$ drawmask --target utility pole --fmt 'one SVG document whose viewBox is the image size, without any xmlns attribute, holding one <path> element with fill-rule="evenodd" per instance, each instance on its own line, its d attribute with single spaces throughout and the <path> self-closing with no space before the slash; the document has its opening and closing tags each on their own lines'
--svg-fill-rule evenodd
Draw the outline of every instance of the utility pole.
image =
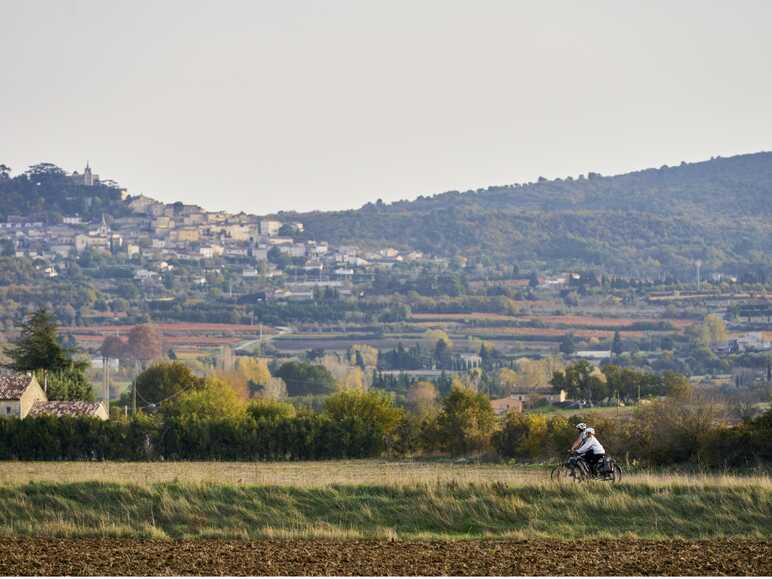
<svg viewBox="0 0 772 579">
<path fill-rule="evenodd" d="M 700 291 L 701 289 L 701 282 L 700 269 L 702 264 L 701 260 L 697 260 L 695 263 L 696 267 L 697 285 L 697 290 Z"/>
<path fill-rule="evenodd" d="M 109 358 L 103 356 L 103 390 L 104 404 L 106 409 L 109 417 L 110 404 L 109 381 Z"/>
<path fill-rule="evenodd" d="M 136 378 L 135 378 L 132 384 L 132 415 L 136 415 L 137 409 L 137 393 Z"/>
</svg>

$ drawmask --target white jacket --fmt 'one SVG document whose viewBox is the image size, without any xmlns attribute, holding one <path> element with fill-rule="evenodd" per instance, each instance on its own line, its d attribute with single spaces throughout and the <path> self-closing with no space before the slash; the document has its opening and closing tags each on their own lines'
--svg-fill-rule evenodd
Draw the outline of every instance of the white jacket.
<svg viewBox="0 0 772 579">
<path fill-rule="evenodd" d="M 588 434 L 581 446 L 576 450 L 577 454 L 583 454 L 588 452 L 592 452 L 594 454 L 605 454 L 605 450 L 596 437 Z"/>
</svg>

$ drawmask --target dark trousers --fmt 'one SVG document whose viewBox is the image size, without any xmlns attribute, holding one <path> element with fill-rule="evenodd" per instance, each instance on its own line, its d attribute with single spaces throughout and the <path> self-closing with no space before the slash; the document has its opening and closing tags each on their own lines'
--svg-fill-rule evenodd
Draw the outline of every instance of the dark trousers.
<svg viewBox="0 0 772 579">
<path fill-rule="evenodd" d="M 591 452 L 586 452 L 583 456 L 584 460 L 588 463 L 593 473 L 597 473 L 597 468 L 598 464 L 602 459 L 606 455 L 602 454 L 598 454 Z"/>
</svg>

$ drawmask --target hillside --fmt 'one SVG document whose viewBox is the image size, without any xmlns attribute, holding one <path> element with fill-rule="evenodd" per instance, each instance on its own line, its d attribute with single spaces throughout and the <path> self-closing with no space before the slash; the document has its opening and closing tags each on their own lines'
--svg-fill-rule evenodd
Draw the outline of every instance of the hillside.
<svg viewBox="0 0 772 579">
<path fill-rule="evenodd" d="M 283 221 L 298 220 L 305 224 L 304 238 L 376 248 L 388 245 L 443 256 L 459 255 L 513 263 L 527 269 L 596 267 L 611 272 L 655 275 L 665 272 L 691 276 L 694 260 L 702 259 L 704 272 L 753 273 L 763 279 L 772 272 L 772 153 L 762 152 L 606 177 L 596 174 L 524 184 L 495 186 L 461 193 L 456 191 L 389 204 L 369 203 L 357 210 L 331 212 L 279 213 Z M 89 187 L 78 183 L 53 164 L 42 163 L 13 178 L 0 165 L 0 221 L 14 215 L 39 218 L 54 224 L 64 215 L 78 214 L 91 221 L 100 220 L 103 213 L 116 217 L 130 213 L 117 186 L 98 182 Z"/>
<path fill-rule="evenodd" d="M 487 256 L 520 264 L 599 266 L 611 271 L 651 273 L 690 270 L 694 259 L 703 259 L 705 271 L 730 271 L 768 270 L 772 253 L 772 153 L 767 152 L 730 157 L 606 177 L 591 173 L 587 177 L 547 180 L 521 185 L 495 186 L 475 191 L 445 193 L 387 205 L 370 203 L 357 210 L 281 215 L 304 222 L 307 236 L 336 243 L 356 242 L 377 246 L 413 247 L 428 253 L 443 255 Z"/>
<path fill-rule="evenodd" d="M 129 213 L 127 205 L 122 201 L 120 189 L 110 182 L 106 183 L 96 182 L 90 185 L 79 183 L 57 166 L 49 163 L 41 163 L 31 167 L 24 173 L 11 177 L 6 165 L 0 165 L 0 221 L 4 221 L 10 216 L 16 216 L 54 223 L 58 222 L 65 215 L 79 215 L 87 220 L 100 220 L 103 213 L 115 217 Z"/>
</svg>

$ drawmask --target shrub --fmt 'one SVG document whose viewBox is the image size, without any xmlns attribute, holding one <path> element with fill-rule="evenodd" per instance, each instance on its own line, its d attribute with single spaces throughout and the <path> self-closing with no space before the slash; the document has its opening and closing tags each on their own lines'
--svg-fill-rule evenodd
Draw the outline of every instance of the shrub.
<svg viewBox="0 0 772 579">
<path fill-rule="evenodd" d="M 442 400 L 442 408 L 436 422 L 436 431 L 440 447 L 455 456 L 486 449 L 490 443 L 490 438 L 496 425 L 496 418 L 488 398 L 456 382 L 449 394 Z"/>
<path fill-rule="evenodd" d="M 324 413 L 330 420 L 345 456 L 354 457 L 376 456 L 385 450 L 386 439 L 391 437 L 400 421 L 402 411 L 394 406 L 392 399 L 384 393 L 375 391 L 365 392 L 348 388 L 331 396 L 326 400 Z"/>
</svg>

